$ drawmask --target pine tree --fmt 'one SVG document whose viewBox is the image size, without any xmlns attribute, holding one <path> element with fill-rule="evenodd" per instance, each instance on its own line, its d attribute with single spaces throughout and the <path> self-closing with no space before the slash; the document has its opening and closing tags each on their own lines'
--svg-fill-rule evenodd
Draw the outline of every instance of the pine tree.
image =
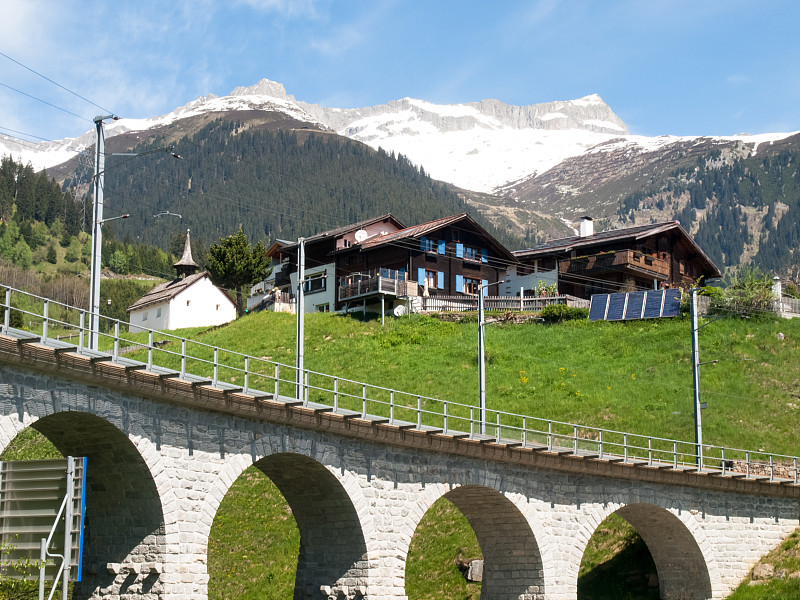
<svg viewBox="0 0 800 600">
<path fill-rule="evenodd" d="M 237 315 L 241 316 L 244 311 L 244 297 L 248 287 L 266 278 L 270 271 L 270 259 L 266 254 L 266 249 L 260 240 L 254 249 L 240 227 L 237 234 L 221 238 L 219 243 L 212 244 L 208 253 L 208 269 L 214 284 L 234 291 L 236 296 Z"/>
</svg>

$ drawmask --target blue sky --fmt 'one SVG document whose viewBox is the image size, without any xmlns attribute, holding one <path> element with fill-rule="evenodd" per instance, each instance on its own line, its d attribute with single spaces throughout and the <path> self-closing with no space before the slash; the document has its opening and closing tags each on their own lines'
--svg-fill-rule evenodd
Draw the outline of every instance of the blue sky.
<svg viewBox="0 0 800 600">
<path fill-rule="evenodd" d="M 800 130 L 800 3 L 793 0 L 535 0 L 521 1 L 425 0 L 136 0 L 0 0 L 3 28 L 0 51 L 107 110 L 124 117 L 147 117 L 165 113 L 208 92 L 221 95 L 266 78 L 285 84 L 287 92 L 306 102 L 348 108 L 378 104 L 407 96 L 439 103 L 460 103 L 492 98 L 519 105 L 577 98 L 594 92 L 601 96 L 636 135 L 722 135 Z M 103 112 L 0 55 L 0 126 L 48 139 L 76 136 L 92 128 L 91 118 Z M 80 116 L 73 116 L 10 89 L 11 87 Z"/>
</svg>

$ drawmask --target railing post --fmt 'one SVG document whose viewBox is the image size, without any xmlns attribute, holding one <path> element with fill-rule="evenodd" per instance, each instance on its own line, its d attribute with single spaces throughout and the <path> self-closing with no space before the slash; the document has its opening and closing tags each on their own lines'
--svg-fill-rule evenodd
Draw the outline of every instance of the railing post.
<svg viewBox="0 0 800 600">
<path fill-rule="evenodd" d="M 119 320 L 115 320 L 114 331 L 113 362 L 118 362 L 119 354 L 119 334 L 120 324 Z"/>
<path fill-rule="evenodd" d="M 750 477 L 750 452 L 746 450 L 746 478 L 749 479 Z"/>
<path fill-rule="evenodd" d="M 798 482 L 798 480 L 797 457 L 793 458 L 793 466 L 794 474 L 793 481 L 796 486 Z"/>
<path fill-rule="evenodd" d="M 678 464 L 678 456 L 677 441 L 673 441 L 673 454 L 674 462 L 673 466 L 674 470 L 677 470 Z"/>
<path fill-rule="evenodd" d="M 362 419 L 366 419 L 367 411 L 367 388 L 366 384 L 362 384 Z"/>
<path fill-rule="evenodd" d="M 338 412 L 338 404 L 339 400 L 338 385 L 339 382 L 338 377 L 334 377 L 334 393 L 333 412 L 336 413 Z"/>
<path fill-rule="evenodd" d="M 274 400 L 277 401 L 279 397 L 279 384 L 280 380 L 279 375 L 279 366 L 276 362 L 274 372 Z"/>
<path fill-rule="evenodd" d="M 181 357 L 180 378 L 185 380 L 186 374 L 187 352 L 187 341 L 184 337 L 181 342 Z"/>
<path fill-rule="evenodd" d="M 244 372 L 243 393 L 247 395 L 249 388 L 249 356 L 245 356 L 244 365 Z"/>
<path fill-rule="evenodd" d="M 394 405 L 394 390 L 390 390 L 390 424 L 394 424 L 394 412 L 395 414 Z"/>
<path fill-rule="evenodd" d="M 444 423 L 443 421 L 444 429 L 444 434 L 447 434 L 448 430 L 448 406 L 447 402 L 443 402 L 443 411 Z"/>
<path fill-rule="evenodd" d="M 578 450 L 578 426 L 574 424 L 573 431 L 573 454 L 577 456 Z"/>
<path fill-rule="evenodd" d="M 726 470 L 725 452 L 725 448 L 723 446 L 721 449 L 721 467 L 722 475 L 724 478 Z"/>
<path fill-rule="evenodd" d="M 648 436 L 648 467 L 652 467 L 653 456 L 652 445 L 652 438 Z"/>
<path fill-rule="evenodd" d="M 152 372 L 153 360 L 153 332 L 151 329 L 148 334 L 148 347 L 147 370 Z"/>
<path fill-rule="evenodd" d="M 212 386 L 216 388 L 218 383 L 219 365 L 219 348 L 215 346 L 213 354 L 213 371 Z"/>
<path fill-rule="evenodd" d="M 417 400 L 417 429 L 420 430 L 422 429 L 422 405 L 421 396 L 418 395 Z"/>
<path fill-rule="evenodd" d="M 522 429 L 522 446 L 525 447 L 527 446 L 527 417 L 523 416 Z"/>
<path fill-rule="evenodd" d="M 303 375 L 303 405 L 307 407 L 309 400 L 309 374 L 308 370 L 304 370 Z"/>
<path fill-rule="evenodd" d="M 496 439 L 497 443 L 499 443 L 501 438 L 501 417 L 499 412 L 496 412 Z"/>
<path fill-rule="evenodd" d="M 10 328 L 11 292 L 10 288 L 6 288 L 5 297 L 5 302 L 4 323 L 3 325 L 4 329 L 4 333 L 7 334 Z"/>
<path fill-rule="evenodd" d="M 43 329 L 41 339 L 41 343 L 46 343 L 47 339 L 48 330 L 49 312 L 49 300 L 45 300 L 43 308 Z"/>
<path fill-rule="evenodd" d="M 85 316 L 85 311 L 81 310 L 79 314 L 79 336 L 78 353 L 82 354 L 84 346 L 84 338 Z"/>
<path fill-rule="evenodd" d="M 769 457 L 770 471 L 770 482 L 774 482 L 774 463 L 773 456 L 771 453 Z"/>
<path fill-rule="evenodd" d="M 470 405 L 470 436 L 469 434 L 470 439 L 474 439 L 474 407 Z"/>
<path fill-rule="evenodd" d="M 628 461 L 628 437 L 627 433 L 623 434 L 624 457 L 624 462 L 627 463 Z"/>
<path fill-rule="evenodd" d="M 547 444 L 548 448 L 548 452 L 553 450 L 553 442 L 552 425 L 552 421 L 548 421 L 548 440 Z"/>
</svg>

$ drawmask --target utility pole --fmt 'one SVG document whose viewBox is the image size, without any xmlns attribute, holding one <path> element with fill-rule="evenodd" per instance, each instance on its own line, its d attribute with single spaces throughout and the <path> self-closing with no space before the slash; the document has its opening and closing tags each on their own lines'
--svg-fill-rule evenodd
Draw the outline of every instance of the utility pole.
<svg viewBox="0 0 800 600">
<path fill-rule="evenodd" d="M 304 364 L 304 291 L 305 249 L 305 241 L 302 237 L 298 239 L 298 261 L 297 284 L 297 300 L 296 304 L 297 320 L 296 347 L 296 397 L 299 401 L 304 399 L 302 392 L 303 386 Z"/>
<path fill-rule="evenodd" d="M 699 368 L 699 349 L 697 303 L 697 289 L 691 289 L 691 311 L 692 345 L 693 379 L 694 401 L 695 443 L 696 466 L 701 470 L 703 465 L 702 446 L 702 429 L 701 412 L 703 407 L 700 401 Z"/>
<path fill-rule="evenodd" d="M 96 126 L 96 138 L 94 184 L 94 200 L 92 226 L 92 249 L 90 271 L 90 316 L 89 349 L 98 350 L 99 336 L 100 270 L 101 264 L 103 207 L 105 145 L 104 140 L 104 121 L 110 119 L 116 119 L 115 115 L 103 115 L 94 117 L 94 122 Z"/>
<path fill-rule="evenodd" d="M 480 434 L 485 436 L 486 426 L 485 414 L 486 402 L 485 363 L 485 337 L 484 329 L 485 325 L 484 304 L 483 293 L 484 295 L 484 287 L 482 283 L 478 288 L 479 332 L 479 412 Z"/>
</svg>

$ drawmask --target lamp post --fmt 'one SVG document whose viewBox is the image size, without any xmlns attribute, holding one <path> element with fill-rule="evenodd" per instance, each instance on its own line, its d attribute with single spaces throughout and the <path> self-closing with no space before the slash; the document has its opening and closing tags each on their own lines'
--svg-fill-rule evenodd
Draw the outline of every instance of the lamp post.
<svg viewBox="0 0 800 600">
<path fill-rule="evenodd" d="M 484 328 L 486 323 L 484 312 L 484 294 L 490 285 L 505 283 L 501 280 L 493 283 L 481 283 L 478 287 L 479 332 L 479 414 L 480 434 L 485 436 L 486 426 L 485 412 L 486 408 L 486 393 L 485 370 L 485 333 Z"/>
<path fill-rule="evenodd" d="M 105 219 L 103 217 L 105 159 L 104 123 L 108 120 L 119 120 L 117 115 L 101 115 L 94 118 L 96 130 L 95 166 L 93 182 L 94 188 L 94 200 L 92 224 L 92 248 L 90 270 L 90 311 L 89 348 L 97 351 L 99 340 L 99 327 L 100 277 L 102 242 L 102 224 L 109 221 L 122 218 L 128 218 L 128 214 Z M 169 152 L 176 160 L 184 158 L 173 152 L 171 148 L 160 148 L 142 154 L 164 151 Z M 138 153 L 114 153 L 113 156 L 138 156 Z"/>
<path fill-rule="evenodd" d="M 296 326 L 296 398 L 302 400 L 304 360 L 304 314 L 305 310 L 304 305 L 305 265 L 305 238 L 298 238 L 298 259 L 296 317 L 297 321 Z"/>
<path fill-rule="evenodd" d="M 89 347 L 93 350 L 98 350 L 99 324 L 100 274 L 102 240 L 103 206 L 105 146 L 104 135 L 104 121 L 111 119 L 119 119 L 114 115 L 101 115 L 94 118 L 96 130 L 95 166 L 94 175 L 94 196 L 91 263 L 90 268 L 90 318 Z"/>
</svg>

